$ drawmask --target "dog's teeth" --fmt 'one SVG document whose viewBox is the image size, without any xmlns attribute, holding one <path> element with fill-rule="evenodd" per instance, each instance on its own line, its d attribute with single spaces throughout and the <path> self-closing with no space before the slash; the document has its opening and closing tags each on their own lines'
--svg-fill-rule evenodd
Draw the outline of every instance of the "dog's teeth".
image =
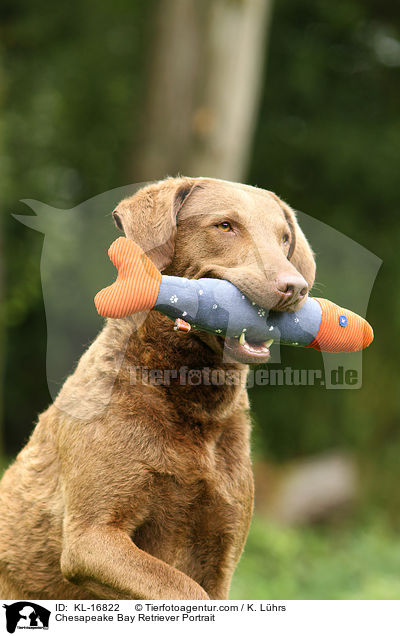
<svg viewBox="0 0 400 636">
<path fill-rule="evenodd" d="M 245 334 L 246 333 L 242 332 L 240 337 L 239 340 L 240 345 L 244 345 L 245 343 Z"/>
<path fill-rule="evenodd" d="M 268 348 L 273 344 L 274 340 L 275 339 L 270 339 L 266 341 L 262 344 L 267 348 Z"/>
</svg>

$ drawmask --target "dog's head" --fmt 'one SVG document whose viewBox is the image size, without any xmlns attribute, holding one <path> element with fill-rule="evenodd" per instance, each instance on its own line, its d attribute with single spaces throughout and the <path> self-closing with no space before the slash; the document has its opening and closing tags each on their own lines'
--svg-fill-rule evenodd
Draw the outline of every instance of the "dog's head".
<svg viewBox="0 0 400 636">
<path fill-rule="evenodd" d="M 250 186 L 210 178 L 170 178 L 144 188 L 118 205 L 113 214 L 117 226 L 142 247 L 160 270 L 172 275 L 194 278 L 209 277 L 225 279 L 233 283 L 252 301 L 265 308 L 283 311 L 297 311 L 305 301 L 314 281 L 315 263 L 312 251 L 290 207 L 271 192 Z M 225 348 L 233 359 L 246 363 L 267 361 L 270 352 L 226 339 Z M 214 350 L 219 337 L 204 334 L 203 338 Z"/>
</svg>

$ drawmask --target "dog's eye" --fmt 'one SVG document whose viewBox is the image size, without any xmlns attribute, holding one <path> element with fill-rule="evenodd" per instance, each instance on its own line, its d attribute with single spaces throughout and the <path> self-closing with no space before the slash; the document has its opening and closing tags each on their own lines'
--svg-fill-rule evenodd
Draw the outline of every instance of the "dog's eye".
<svg viewBox="0 0 400 636">
<path fill-rule="evenodd" d="M 231 226 L 229 222 L 224 221 L 224 222 L 219 223 L 217 226 L 217 228 L 225 232 L 229 232 L 233 231 Z"/>
<path fill-rule="evenodd" d="M 115 210 L 112 214 L 115 224 L 119 230 L 123 231 L 123 228 L 121 220 L 119 216 Z"/>
<path fill-rule="evenodd" d="M 282 242 L 285 246 L 289 241 L 290 237 L 289 238 L 289 234 L 285 233 L 282 237 Z"/>
</svg>

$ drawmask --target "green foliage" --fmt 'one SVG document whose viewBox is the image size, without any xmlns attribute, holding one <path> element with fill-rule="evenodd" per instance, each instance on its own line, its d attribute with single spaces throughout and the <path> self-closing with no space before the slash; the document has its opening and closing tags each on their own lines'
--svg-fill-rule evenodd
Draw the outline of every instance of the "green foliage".
<svg viewBox="0 0 400 636">
<path fill-rule="evenodd" d="M 398 373 L 400 313 L 397 309 L 400 269 L 396 246 L 400 230 L 398 174 L 400 143 L 400 122 L 398 116 L 400 61 L 400 15 L 398 7 L 386 1 L 341 0 L 331 3 L 320 0 L 281 0 L 275 4 L 263 88 L 263 95 L 248 181 L 275 191 L 295 207 L 336 228 L 382 258 L 383 265 L 373 289 L 367 317 L 374 327 L 376 341 L 363 356 L 363 387 L 356 391 L 329 391 L 313 387 L 256 388 L 252 393 L 258 440 L 264 452 L 278 459 L 286 459 L 335 447 L 345 447 L 370 460 L 371 481 L 376 496 L 384 473 L 385 485 L 379 498 L 399 521 L 397 486 L 400 475 L 400 445 Z M 297 368 L 321 368 L 319 356 L 308 351 L 289 351 L 287 347 L 282 353 L 282 363 Z M 318 244 L 313 246 L 318 258 Z"/>
<path fill-rule="evenodd" d="M 349 528 L 345 527 L 319 529 L 306 527 L 285 528 L 272 525 L 255 517 L 244 553 L 234 576 L 230 595 L 231 599 L 398 599 L 400 595 L 400 583 L 398 575 L 400 564 L 400 547 L 396 534 L 380 523 L 372 522 Z"/>
<path fill-rule="evenodd" d="M 147 3 L 118 1 L 111 3 L 72 0 L 69 4 L 52 4 L 45 0 L 32 4 L 24 0 L 3 3 L 1 11 L 2 48 L 0 55 L 5 79 L 1 117 L 3 140 L 1 188 L 1 209 L 5 236 L 3 257 L 6 263 L 6 298 L 2 300 L 7 328 L 7 345 L 5 403 L 5 419 L 6 447 L 15 453 L 29 433 L 38 413 L 46 407 L 50 399 L 46 381 L 46 324 L 40 278 L 40 260 L 43 236 L 21 225 L 11 217 L 12 213 L 30 214 L 26 206 L 18 202 L 25 198 L 37 199 L 55 207 L 70 208 L 96 194 L 135 180 L 128 170 L 130 155 L 143 110 L 147 47 L 150 40 L 153 0 Z"/>
</svg>

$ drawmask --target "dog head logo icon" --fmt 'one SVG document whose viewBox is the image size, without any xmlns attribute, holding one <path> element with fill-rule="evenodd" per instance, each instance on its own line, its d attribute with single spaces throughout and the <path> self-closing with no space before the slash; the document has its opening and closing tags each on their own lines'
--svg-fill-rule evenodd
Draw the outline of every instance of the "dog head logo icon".
<svg viewBox="0 0 400 636">
<path fill-rule="evenodd" d="M 45 608 L 35 603 L 23 601 L 10 604 L 3 604 L 6 614 L 6 626 L 8 633 L 13 634 L 16 629 L 48 629 L 49 619 L 51 612 Z"/>
</svg>

